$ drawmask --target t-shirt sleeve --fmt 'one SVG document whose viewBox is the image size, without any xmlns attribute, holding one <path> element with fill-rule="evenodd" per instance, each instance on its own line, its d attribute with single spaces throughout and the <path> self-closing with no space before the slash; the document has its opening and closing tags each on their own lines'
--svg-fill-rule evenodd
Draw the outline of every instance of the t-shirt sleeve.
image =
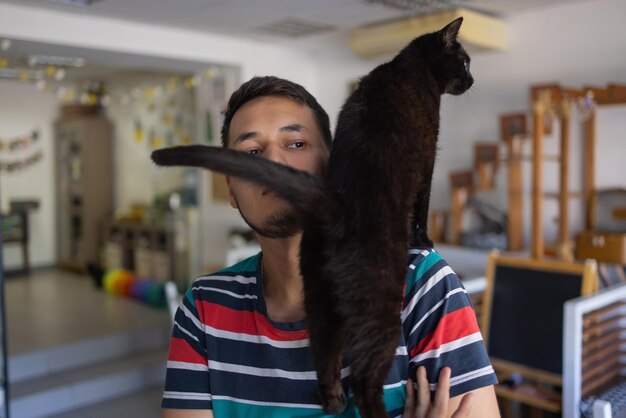
<svg viewBox="0 0 626 418">
<path fill-rule="evenodd" d="M 203 313 L 197 310 L 194 295 L 193 287 L 184 296 L 176 313 L 173 328 L 168 357 L 165 386 L 162 403 L 162 408 L 181 409 L 212 409 L 207 353 L 202 322 Z"/>
<path fill-rule="evenodd" d="M 497 384 L 497 379 L 491 366 L 470 300 L 460 280 L 442 257 L 435 250 L 411 250 L 412 256 L 408 270 L 405 296 L 402 313 L 403 330 L 407 346 L 410 376 L 414 378 L 417 367 L 425 365 L 431 390 L 435 390 L 440 368 L 450 367 L 452 371 L 450 382 L 450 396 L 453 397 L 486 386 Z"/>
</svg>

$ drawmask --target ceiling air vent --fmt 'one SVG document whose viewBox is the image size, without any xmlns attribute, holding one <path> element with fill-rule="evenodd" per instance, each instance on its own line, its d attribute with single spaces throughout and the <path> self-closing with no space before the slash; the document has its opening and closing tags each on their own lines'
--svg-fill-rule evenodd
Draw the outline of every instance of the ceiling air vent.
<svg viewBox="0 0 626 418">
<path fill-rule="evenodd" d="M 377 4 L 394 9 L 412 11 L 434 10 L 454 7 L 456 3 L 460 2 L 459 0 L 455 1 L 445 0 L 364 0 L 365 3 L 372 4 Z"/>
<path fill-rule="evenodd" d="M 79 6 L 84 7 L 93 5 L 93 4 L 104 0 L 47 0 L 51 2 L 58 3 L 75 6 Z"/>
<path fill-rule="evenodd" d="M 270 23 L 266 25 L 255 28 L 255 31 L 277 36 L 290 38 L 299 37 L 304 37 L 314 35 L 333 30 L 334 26 L 304 20 L 295 18 L 289 18 Z"/>
</svg>

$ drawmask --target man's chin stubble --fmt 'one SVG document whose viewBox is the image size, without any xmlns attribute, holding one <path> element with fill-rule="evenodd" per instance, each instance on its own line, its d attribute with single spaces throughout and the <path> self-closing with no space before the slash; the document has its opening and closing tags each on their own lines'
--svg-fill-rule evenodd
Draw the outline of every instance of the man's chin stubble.
<svg viewBox="0 0 626 418">
<path fill-rule="evenodd" d="M 301 231 L 301 226 L 296 216 L 290 211 L 281 212 L 273 215 L 261 226 L 255 225 L 247 219 L 239 209 L 239 211 L 242 217 L 248 226 L 259 235 L 266 238 L 275 239 L 283 239 L 292 237 Z"/>
</svg>

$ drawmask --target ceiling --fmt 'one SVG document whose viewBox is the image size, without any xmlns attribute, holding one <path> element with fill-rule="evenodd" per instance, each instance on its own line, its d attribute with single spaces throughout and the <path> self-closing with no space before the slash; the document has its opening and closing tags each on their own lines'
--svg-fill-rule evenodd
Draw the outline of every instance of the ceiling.
<svg viewBox="0 0 626 418">
<path fill-rule="evenodd" d="M 82 7 L 59 3 L 58 0 L 0 0 L 0 3 L 9 3 L 58 11 L 119 19 L 198 31 L 224 34 L 254 40 L 265 39 L 277 41 L 286 37 L 270 35 L 260 29 L 288 19 L 296 18 L 315 25 L 321 25 L 335 31 L 349 30 L 356 27 L 399 18 L 412 14 L 428 11 L 429 7 L 412 11 L 402 10 L 375 3 L 371 0 L 98 0 L 90 6 Z M 530 9 L 543 8 L 558 4 L 570 3 L 574 0 L 420 0 L 427 3 L 442 3 L 444 7 L 453 7 L 459 5 L 504 17 Z M 288 36 L 286 42 L 295 42 L 294 36 Z"/>
<path fill-rule="evenodd" d="M 360 26 L 369 25 L 431 11 L 433 7 L 405 10 L 374 3 L 381 0 L 96 0 L 91 6 L 81 7 L 60 3 L 56 0 L 0 0 L 0 2 L 69 13 L 117 19 L 175 28 L 227 35 L 257 41 L 265 41 L 312 51 L 327 47 L 330 37 L 343 33 Z M 68 70 L 68 77 L 81 79 L 121 69 L 144 69 L 193 73 L 207 67 L 205 63 L 171 61 L 150 57 L 139 57 L 133 55 L 18 40 L 12 40 L 10 51 L 2 51 L 3 55 L 24 60 L 28 55 L 39 54 L 82 57 L 87 60 L 88 66 L 79 70 Z M 529 10 L 582 0 L 419 0 L 428 3 L 442 3 L 439 9 L 461 6 L 504 17 Z M 304 28 L 313 29 L 311 33 L 301 35 L 268 32 L 267 29 L 299 29 Z M 280 21 L 287 25 L 279 26 Z"/>
</svg>

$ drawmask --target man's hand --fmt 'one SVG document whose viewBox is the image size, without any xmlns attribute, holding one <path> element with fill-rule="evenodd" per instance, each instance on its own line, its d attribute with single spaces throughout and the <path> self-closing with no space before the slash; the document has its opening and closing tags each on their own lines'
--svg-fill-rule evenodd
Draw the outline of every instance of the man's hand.
<svg viewBox="0 0 626 418">
<path fill-rule="evenodd" d="M 425 367 L 421 366 L 417 370 L 416 375 L 416 379 L 418 386 L 418 399 L 416 402 L 413 386 L 413 382 L 410 377 L 406 386 L 406 395 L 405 406 L 402 418 L 449 418 L 465 418 L 470 416 L 472 393 L 467 393 L 462 399 L 456 411 L 450 416 L 448 411 L 451 369 L 447 367 L 443 368 L 440 372 L 434 401 L 431 404 L 430 390 Z"/>
</svg>

